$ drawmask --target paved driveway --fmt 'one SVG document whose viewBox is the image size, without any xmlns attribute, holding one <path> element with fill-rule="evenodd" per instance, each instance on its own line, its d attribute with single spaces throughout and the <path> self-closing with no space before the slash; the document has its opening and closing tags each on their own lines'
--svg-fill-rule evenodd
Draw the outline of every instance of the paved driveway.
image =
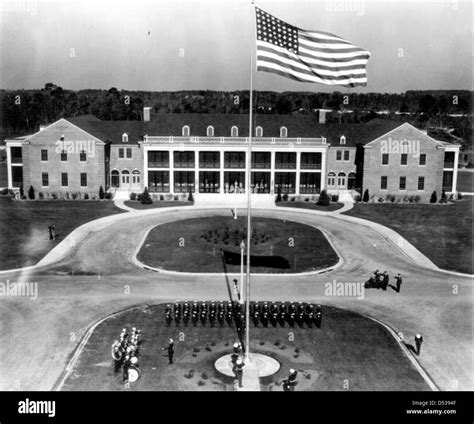
<svg viewBox="0 0 474 424">
<path fill-rule="evenodd" d="M 177 212 L 163 209 L 147 214 L 133 213 L 111 220 L 103 229 L 99 224 L 58 262 L 45 267 L 3 274 L 2 280 L 37 282 L 40 286 L 38 299 L 7 297 L 0 298 L 0 390 L 52 390 L 78 342 L 91 323 L 110 313 L 131 305 L 179 299 L 225 299 L 228 295 L 225 276 L 220 275 L 208 276 L 165 274 L 140 269 L 132 260 L 148 231 L 160 223 L 200 216 L 227 215 L 231 218 L 229 210 L 203 210 L 183 208 Z M 400 333 L 411 343 L 416 332 L 421 332 L 425 338 L 419 362 L 441 390 L 473 390 L 472 278 L 444 273 L 419 265 L 377 230 L 333 215 L 325 216 L 282 209 L 254 210 L 253 215 L 290 220 L 322 228 L 343 260 L 341 265 L 333 271 L 318 275 L 252 276 L 252 298 L 258 300 L 306 300 L 350 309 L 381 320 Z M 375 268 L 393 273 L 401 272 L 405 278 L 400 295 L 392 290 L 366 290 L 364 299 L 325 295 L 325 283 L 335 280 L 339 282 L 363 282 Z"/>
</svg>

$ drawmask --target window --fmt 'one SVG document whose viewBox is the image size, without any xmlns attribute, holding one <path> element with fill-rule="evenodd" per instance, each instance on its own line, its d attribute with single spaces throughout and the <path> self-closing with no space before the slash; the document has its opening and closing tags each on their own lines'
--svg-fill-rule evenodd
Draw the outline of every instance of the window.
<svg viewBox="0 0 474 424">
<path fill-rule="evenodd" d="M 120 185 L 120 178 L 119 171 L 117 170 L 112 170 L 111 175 L 111 186 L 114 187 L 119 187 Z"/>
<path fill-rule="evenodd" d="M 174 167 L 179 168 L 194 168 L 195 164 L 195 153 L 191 151 L 175 151 L 173 155 L 174 157 Z"/>
<path fill-rule="evenodd" d="M 296 169 L 296 153 L 292 152 L 276 152 L 275 157 L 275 168 L 278 169 Z"/>
<path fill-rule="evenodd" d="M 199 152 L 199 167 L 202 168 L 219 168 L 220 166 L 220 152 Z"/>
<path fill-rule="evenodd" d="M 183 126 L 182 131 L 182 136 L 185 137 L 189 137 L 190 135 L 190 127 L 186 125 L 187 126 Z"/>
<path fill-rule="evenodd" d="M 148 178 L 149 190 L 152 192 L 165 192 L 165 193 L 170 191 L 169 184 L 169 171 L 148 171 Z"/>
<path fill-rule="evenodd" d="M 321 169 L 322 158 L 322 154 L 320 153 L 304 152 L 301 153 L 300 163 L 301 169 Z"/>
<path fill-rule="evenodd" d="M 165 168 L 169 167 L 169 152 L 167 151 L 149 151 L 148 154 L 148 167 L 154 168 Z"/>
<path fill-rule="evenodd" d="M 49 185 L 49 177 L 48 173 L 42 173 L 42 186 L 44 187 L 48 187 Z"/>
<path fill-rule="evenodd" d="M 336 174 L 334 172 L 330 172 L 328 175 L 328 186 L 335 186 L 336 178 Z"/>
<path fill-rule="evenodd" d="M 225 152 L 224 155 L 224 164 L 225 168 L 245 168 L 245 152 Z"/>
<path fill-rule="evenodd" d="M 423 165 L 422 166 L 426 165 L 426 154 L 420 154 L 419 161 L 419 165 Z"/>
<path fill-rule="evenodd" d="M 87 173 L 81 173 L 80 176 L 80 186 L 83 187 L 87 187 Z"/>
<path fill-rule="evenodd" d="M 118 155 L 119 159 L 125 158 L 124 157 L 124 148 L 119 148 L 119 153 Z"/>
<path fill-rule="evenodd" d="M 256 129 L 256 137 L 262 137 L 263 135 L 263 128 L 260 126 L 259 125 Z"/>
<path fill-rule="evenodd" d="M 131 159 L 132 157 L 132 148 L 127 148 L 126 151 L 126 157 L 127 159 Z"/>
<path fill-rule="evenodd" d="M 345 187 L 346 183 L 346 174 L 344 172 L 340 172 L 338 175 L 338 186 L 342 188 L 343 187 Z"/>
<path fill-rule="evenodd" d="M 127 143 L 128 143 L 128 135 L 129 134 L 125 133 L 123 134 L 122 135 L 122 142 Z"/>
<path fill-rule="evenodd" d="M 67 162 L 67 152 L 64 150 L 62 150 L 60 154 L 60 161 L 63 162 Z"/>
<path fill-rule="evenodd" d="M 344 161 L 349 161 L 350 159 L 350 151 L 346 150 L 345 152 L 344 150 Z"/>
<path fill-rule="evenodd" d="M 195 178 L 195 173 L 192 171 L 174 171 L 174 192 L 179 193 L 185 193 L 194 192 Z"/>
<path fill-rule="evenodd" d="M 122 173 L 122 184 L 129 184 L 130 182 L 130 172 L 127 170 L 123 170 Z"/>
<path fill-rule="evenodd" d="M 337 161 L 341 161 L 342 159 L 342 152 L 341 150 L 337 150 L 336 153 L 336 159 Z"/>
<path fill-rule="evenodd" d="M 408 155 L 406 153 L 402 153 L 401 156 L 401 165 L 407 165 L 407 159 Z"/>
<path fill-rule="evenodd" d="M 383 190 L 387 190 L 388 182 L 388 177 L 386 176 L 381 176 L 381 182 L 380 189 Z"/>
<path fill-rule="evenodd" d="M 41 161 L 48 161 L 48 150 L 44 149 L 41 149 Z"/>
<path fill-rule="evenodd" d="M 423 176 L 422 176 L 418 178 L 418 190 L 424 190 L 424 186 L 425 180 Z"/>
<path fill-rule="evenodd" d="M 271 153 L 269 152 L 252 152 L 252 168 L 265 169 L 270 169 L 271 167 Z"/>
<path fill-rule="evenodd" d="M 208 137 L 213 137 L 214 135 L 214 127 L 212 126 L 208 126 L 206 132 L 206 133 Z"/>
<path fill-rule="evenodd" d="M 343 134 L 340 138 L 340 144 L 346 144 L 346 138 Z"/>
<path fill-rule="evenodd" d="M 286 127 L 281 127 L 280 130 L 280 137 L 282 138 L 286 138 L 288 135 L 288 131 Z"/>
<path fill-rule="evenodd" d="M 405 176 L 401 176 L 399 182 L 399 190 L 406 190 L 406 178 Z"/>
<path fill-rule="evenodd" d="M 85 150 L 81 150 L 80 153 L 79 158 L 81 163 L 82 162 L 86 162 L 87 159 L 86 152 Z"/>
<path fill-rule="evenodd" d="M 61 186 L 63 187 L 67 187 L 68 185 L 68 174 L 66 173 L 61 173 Z"/>
<path fill-rule="evenodd" d="M 231 137 L 238 137 L 238 127 L 236 126 L 232 126 L 231 131 Z"/>
<path fill-rule="evenodd" d="M 384 153 L 383 155 L 382 153 L 382 165 L 388 165 L 389 163 L 389 155 L 388 153 Z"/>
</svg>

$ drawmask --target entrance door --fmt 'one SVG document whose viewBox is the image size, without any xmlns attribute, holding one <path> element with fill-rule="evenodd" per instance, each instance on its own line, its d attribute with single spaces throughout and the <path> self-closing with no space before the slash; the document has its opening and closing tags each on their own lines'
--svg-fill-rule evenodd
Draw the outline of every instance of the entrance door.
<svg viewBox="0 0 474 424">
<path fill-rule="evenodd" d="M 339 189 L 346 189 L 346 174 L 342 172 L 338 174 L 337 182 L 338 188 Z"/>
<path fill-rule="evenodd" d="M 135 169 L 132 173 L 132 182 L 131 189 L 135 191 L 135 190 L 139 191 L 141 187 L 140 185 L 140 181 L 141 175 L 140 171 L 136 170 Z"/>
<path fill-rule="evenodd" d="M 122 173 L 121 188 L 129 188 L 130 184 L 130 174 L 128 170 L 123 170 Z"/>
</svg>

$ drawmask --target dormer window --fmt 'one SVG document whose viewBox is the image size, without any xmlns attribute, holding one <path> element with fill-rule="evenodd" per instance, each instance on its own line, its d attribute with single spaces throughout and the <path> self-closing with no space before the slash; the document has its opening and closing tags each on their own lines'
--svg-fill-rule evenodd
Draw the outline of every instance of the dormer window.
<svg viewBox="0 0 474 424">
<path fill-rule="evenodd" d="M 123 133 L 122 136 L 122 142 L 127 143 L 128 143 L 128 135 L 127 133 Z"/>
<path fill-rule="evenodd" d="M 207 137 L 214 137 L 214 127 L 212 126 L 208 126 L 206 131 Z"/>
<path fill-rule="evenodd" d="M 232 126 L 231 131 L 231 137 L 238 137 L 238 127 L 236 126 Z"/>
<path fill-rule="evenodd" d="M 182 131 L 182 136 L 185 137 L 189 137 L 190 135 L 190 128 L 187 124 L 186 126 L 183 126 Z"/>
<path fill-rule="evenodd" d="M 257 126 L 259 127 L 256 127 L 256 137 L 262 137 L 263 135 L 263 128 L 261 126 Z"/>
<path fill-rule="evenodd" d="M 288 136 L 288 132 L 286 127 L 281 127 L 280 130 L 280 137 L 282 138 L 286 138 Z"/>
<path fill-rule="evenodd" d="M 346 138 L 343 134 L 340 138 L 340 144 L 346 144 Z"/>
</svg>

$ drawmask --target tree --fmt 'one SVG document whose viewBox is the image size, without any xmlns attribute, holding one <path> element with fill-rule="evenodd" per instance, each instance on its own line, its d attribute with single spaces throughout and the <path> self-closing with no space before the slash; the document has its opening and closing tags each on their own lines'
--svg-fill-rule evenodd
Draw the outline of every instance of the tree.
<svg viewBox="0 0 474 424">
<path fill-rule="evenodd" d="M 34 200 L 35 198 L 35 191 L 33 187 L 34 186 L 30 186 L 29 190 L 28 191 L 28 197 L 30 200 Z"/>
<path fill-rule="evenodd" d="M 19 191 L 21 200 L 22 199 L 24 198 L 24 190 L 23 185 L 21 185 Z"/>
<path fill-rule="evenodd" d="M 146 186 L 142 194 L 141 199 L 141 203 L 144 204 L 152 204 L 153 202 L 153 201 L 148 191 L 147 187 Z"/>
<path fill-rule="evenodd" d="M 331 201 L 330 197 L 327 193 L 326 190 L 322 190 L 318 200 L 317 205 L 324 206 L 329 206 Z"/>
<path fill-rule="evenodd" d="M 104 199 L 105 195 L 104 190 L 102 186 L 100 186 L 99 193 L 99 197 L 100 199 Z"/>
<path fill-rule="evenodd" d="M 278 188 L 276 200 L 276 202 L 281 202 L 282 200 L 281 192 L 281 188 L 279 186 Z"/>
<path fill-rule="evenodd" d="M 368 189 L 366 189 L 363 196 L 363 202 L 367 203 L 369 200 L 369 193 Z"/>
<path fill-rule="evenodd" d="M 442 193 L 441 198 L 439 202 L 442 203 L 447 203 L 447 196 L 445 190 L 443 190 Z"/>
<path fill-rule="evenodd" d="M 430 199 L 430 203 L 436 203 L 437 201 L 437 196 L 436 191 L 433 191 L 433 192 Z"/>
<path fill-rule="evenodd" d="M 190 202 L 194 202 L 194 200 L 193 195 L 191 187 L 189 190 L 188 201 Z"/>
</svg>

